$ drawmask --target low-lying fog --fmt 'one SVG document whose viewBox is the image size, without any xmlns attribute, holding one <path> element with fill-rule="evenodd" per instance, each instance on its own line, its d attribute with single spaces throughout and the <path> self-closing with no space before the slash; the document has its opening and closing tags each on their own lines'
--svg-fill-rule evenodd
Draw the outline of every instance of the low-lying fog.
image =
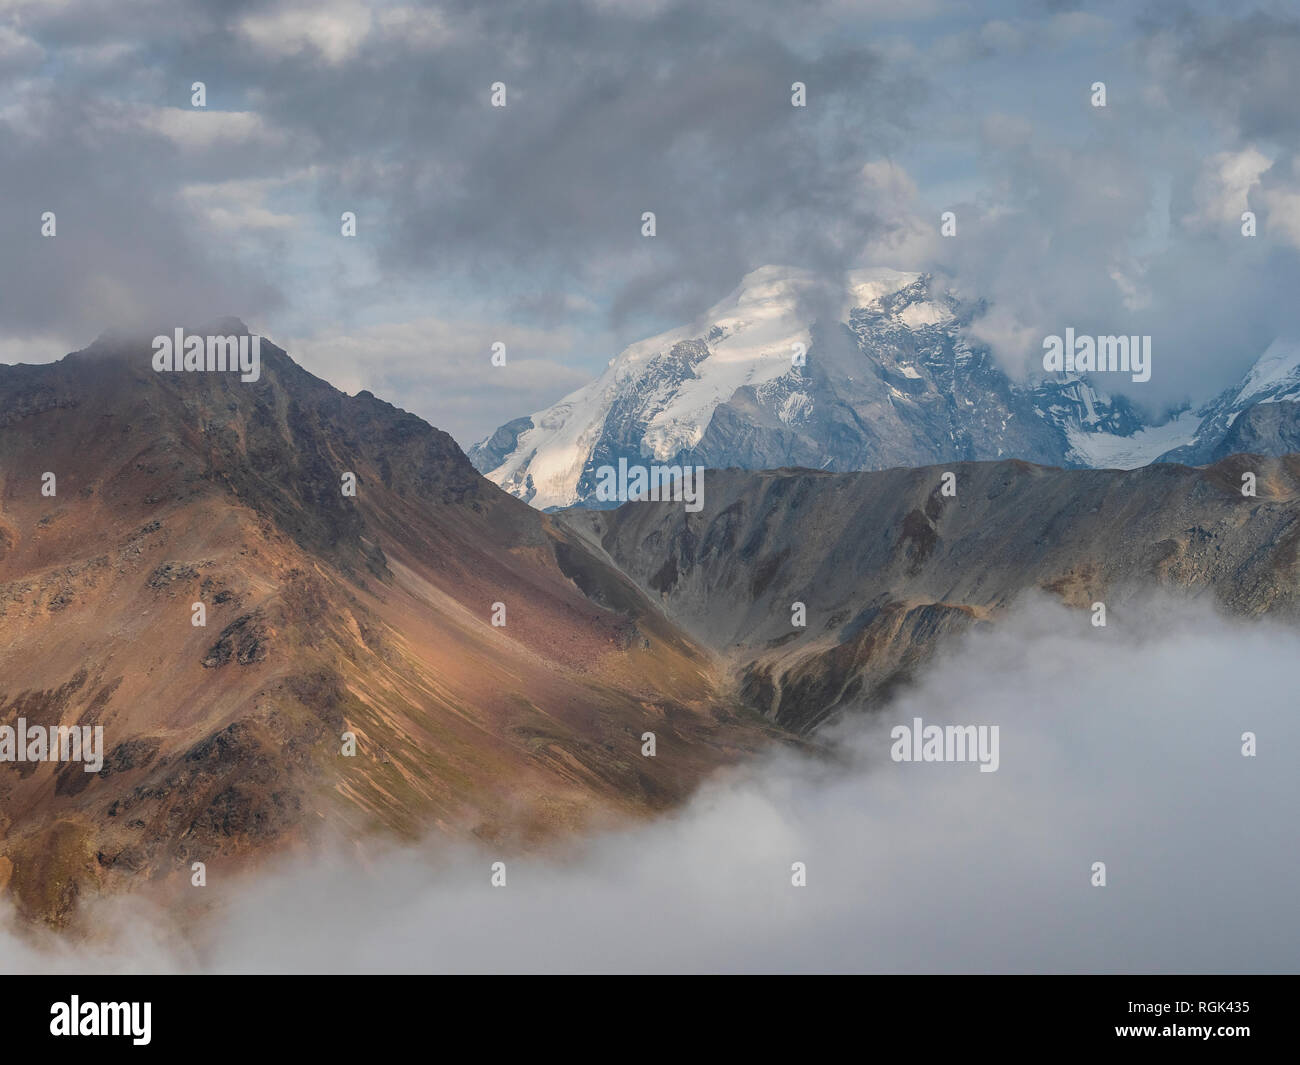
<svg viewBox="0 0 1300 1065">
<path fill-rule="evenodd" d="M 95 919 L 114 932 L 104 948 L 0 934 L 0 969 L 7 971 L 519 971 L 1258 972 L 1300 970 L 1300 797 L 1299 632 L 1270 624 L 1223 620 L 1204 608 L 1166 603 L 1111 613 L 1106 629 L 1093 628 L 1090 614 L 1039 601 L 948 649 L 884 714 L 842 722 L 826 732 L 848 757 L 838 763 L 781 752 L 713 780 L 679 812 L 638 828 L 592 838 L 562 863 L 509 859 L 505 887 L 490 886 L 490 865 L 504 855 L 453 849 L 440 842 L 392 853 L 366 870 L 336 854 L 269 874 L 232 891 L 209 946 L 196 953 L 165 919 L 128 900 L 101 905 Z M 890 728 L 918 717 L 928 724 L 997 725 L 999 769 L 980 773 L 978 763 L 894 763 Z M 807 887 L 791 885 L 795 862 L 805 863 Z M 1241 754 L 1246 731 L 1258 737 L 1255 757 Z M 1095 862 L 1105 862 L 1106 886 L 1093 886 Z"/>
</svg>

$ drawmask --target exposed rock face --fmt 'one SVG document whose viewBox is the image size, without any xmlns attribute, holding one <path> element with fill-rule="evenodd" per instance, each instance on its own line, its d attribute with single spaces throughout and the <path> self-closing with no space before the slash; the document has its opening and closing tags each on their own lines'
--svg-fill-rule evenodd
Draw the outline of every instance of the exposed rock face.
<svg viewBox="0 0 1300 1065">
<path fill-rule="evenodd" d="M 1244 453 L 1279 455 L 1300 452 L 1300 402 L 1289 400 L 1257 403 L 1249 407 L 1234 421 L 1221 440 L 1210 452 L 1210 461 L 1217 461 L 1233 454 Z"/>
<path fill-rule="evenodd" d="M 96 890 L 148 890 L 169 904 L 185 896 L 193 860 L 224 877 L 245 861 L 328 834 L 361 840 L 371 833 L 417 836 L 432 829 L 521 848 L 592 821 L 638 815 L 682 799 L 706 772 L 759 746 L 774 731 L 713 688 L 708 656 L 667 622 L 634 585 L 570 532 L 482 479 L 449 436 L 367 393 L 349 398 L 306 372 L 264 340 L 260 381 L 245 383 L 229 373 L 154 373 L 148 342 L 116 338 L 44 366 L 0 366 L 0 725 L 96 723 L 104 728 L 105 767 L 97 775 L 74 763 L 0 763 L 0 852 L 10 895 L 26 915 L 58 923 L 71 919 L 78 898 Z M 641 733 L 656 731 L 660 758 L 641 757 Z M 45 472 L 57 475 L 55 496 L 41 494 Z M 192 625 L 193 603 L 206 606 L 206 626 Z M 356 757 L 343 756 L 344 732 L 356 736 Z M 506 626 L 490 624 L 497 602 L 506 604 Z M 356 475 L 355 498 L 340 490 L 346 472 Z"/>
<path fill-rule="evenodd" d="M 1194 412 L 1196 431 L 1187 444 L 1165 451 L 1162 460 L 1197 465 L 1215 461 L 1228 455 L 1245 451 L 1277 455 L 1292 452 L 1300 435 L 1300 343 L 1280 338 L 1268 347 L 1240 382 Z"/>
<path fill-rule="evenodd" d="M 561 519 L 595 543 L 663 605 L 670 617 L 725 658 L 748 703 L 787 727 L 805 731 L 844 709 L 876 706 L 943 638 L 976 623 L 993 620 L 1021 595 L 1042 591 L 1082 608 L 1100 600 L 1121 618 L 1126 596 L 1158 586 L 1212 598 L 1236 615 L 1298 615 L 1297 550 L 1300 543 L 1300 456 L 1276 459 L 1239 455 L 1203 469 L 1161 464 L 1130 472 L 1050 469 L 1016 461 L 853 474 L 711 471 L 706 475 L 703 511 L 691 514 L 675 503 L 633 502 L 611 511 L 567 510 Z M 1242 496 L 1242 473 L 1257 474 L 1258 497 Z M 956 497 L 942 495 L 942 473 L 956 473 Z M 795 602 L 806 607 L 806 628 L 791 625 Z M 1081 613 L 1080 638 L 1086 638 L 1090 615 Z"/>
</svg>

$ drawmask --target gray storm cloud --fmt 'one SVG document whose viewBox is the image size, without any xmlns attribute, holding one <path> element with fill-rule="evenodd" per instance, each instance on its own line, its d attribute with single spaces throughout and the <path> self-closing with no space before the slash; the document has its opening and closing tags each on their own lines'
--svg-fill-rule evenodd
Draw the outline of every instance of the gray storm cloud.
<svg viewBox="0 0 1300 1065">
<path fill-rule="evenodd" d="M 149 49 L 92 10 L 84 21 L 19 0 L 12 16 L 12 62 L 0 66 L 0 162 L 15 181 L 0 231 L 34 277 L 11 271 L 20 292 L 10 330 L 50 327 L 74 305 L 83 328 L 102 327 L 116 300 L 141 313 L 206 300 L 209 314 L 278 310 L 285 273 L 316 258 L 309 239 L 337 229 L 341 204 L 358 212 L 368 242 L 336 256 L 370 255 L 381 287 L 423 277 L 501 287 L 520 284 L 520 272 L 560 271 L 558 286 L 536 298 L 555 300 L 569 286 L 616 274 L 613 314 L 698 304 L 697 285 L 731 288 L 755 260 L 785 261 L 792 253 L 842 269 L 883 222 L 856 194 L 853 176 L 863 160 L 901 142 L 910 100 L 922 94 L 921 78 L 886 66 L 866 39 L 827 44 L 828 33 L 808 34 L 785 5 L 664 5 L 658 9 L 567 1 L 507 7 L 453 1 L 429 7 L 340 1 L 312 11 L 296 3 L 180 4 L 155 22 Z M 285 194 L 303 216 L 296 234 L 258 224 L 210 229 L 226 182 L 278 182 L 296 171 L 310 174 L 308 186 Z M 69 215 L 54 246 L 41 244 L 36 218 L 60 207 Z M 638 235 L 642 211 L 658 213 L 661 237 L 651 249 Z M 817 108 L 791 108 L 791 84 L 810 80 Z M 190 86 L 199 79 L 209 88 L 207 109 L 191 108 Z M 508 107 L 489 107 L 489 87 L 499 80 L 508 87 Z M 372 288 L 329 278 L 356 298 L 375 298 Z M 820 20 L 822 4 L 804 12 Z"/>
<path fill-rule="evenodd" d="M 113 10 L 81 0 L 58 5 L 12 0 L 0 14 L 0 169 L 6 176 L 0 223 L 0 358 L 51 357 L 129 319 L 205 320 L 233 313 L 273 335 L 344 337 L 383 324 L 479 316 L 489 332 L 508 324 L 563 330 L 566 337 L 533 354 L 589 373 L 625 344 L 694 318 L 760 265 L 779 263 L 814 271 L 834 291 L 845 270 L 861 263 L 936 271 L 990 307 L 974 331 L 1016 373 L 1041 366 L 1041 338 L 1071 326 L 1088 335 L 1151 334 L 1156 355 L 1150 383 L 1102 382 L 1155 411 L 1209 398 L 1238 378 L 1276 335 L 1300 332 L 1300 187 L 1295 96 L 1300 20 L 1283 5 L 1198 2 L 1131 10 L 1121 4 L 989 4 L 970 10 L 916 3 L 623 3 L 565 0 L 526 5 L 255 1 L 233 5 L 131 1 Z M 508 404 L 476 377 L 452 428 L 468 440 L 542 403 Z M 1259 179 L 1206 205 L 1207 167 L 1224 153 L 1266 157 Z M 884 167 L 915 192 L 907 205 L 870 176 Z M 1259 237 L 1243 240 L 1234 220 L 1247 205 L 1259 215 Z M 1111 86 L 1106 109 L 1087 106 L 1087 87 L 1097 78 Z M 341 211 L 358 213 L 358 239 L 339 237 Z M 939 213 L 957 212 L 958 236 L 938 238 Z M 208 85 L 207 111 L 189 106 L 195 79 Z M 57 212 L 59 237 L 40 237 L 42 212 Z M 509 106 L 490 107 L 489 86 L 504 82 Z M 656 212 L 657 237 L 640 237 L 642 212 Z M 807 84 L 807 108 L 789 105 L 793 82 Z M 452 334 L 431 346 L 478 350 Z"/>
<path fill-rule="evenodd" d="M 1090 615 L 1039 601 L 955 645 L 884 713 L 870 720 L 848 717 L 826 732 L 828 757 L 776 755 L 714 779 L 680 812 L 634 829 L 599 835 L 544 861 L 428 844 L 390 853 L 363 868 L 337 855 L 264 875 L 217 898 L 221 912 L 196 946 L 180 946 L 173 929 L 127 902 L 105 907 L 97 917 L 110 943 L 96 947 L 4 941 L 0 965 L 5 970 L 468 971 L 1273 972 L 1300 968 L 1300 928 L 1294 920 L 1294 885 L 1300 872 L 1300 779 L 1294 769 L 1300 730 L 1292 703 L 1300 634 L 1267 623 L 1226 622 L 1204 607 L 1170 603 L 1113 609 L 1106 629 L 1092 628 Z M 919 716 L 927 723 L 998 725 L 1001 739 L 999 771 L 981 774 L 975 764 L 902 764 L 889 760 L 889 729 Z M 507 887 L 490 887 L 489 865 L 507 861 Z M 1091 886 L 1092 864 L 1106 862 L 1107 887 Z M 1243 758 L 1241 735 L 1256 733 L 1258 756 Z M 807 887 L 791 886 L 793 862 L 806 863 Z"/>
</svg>

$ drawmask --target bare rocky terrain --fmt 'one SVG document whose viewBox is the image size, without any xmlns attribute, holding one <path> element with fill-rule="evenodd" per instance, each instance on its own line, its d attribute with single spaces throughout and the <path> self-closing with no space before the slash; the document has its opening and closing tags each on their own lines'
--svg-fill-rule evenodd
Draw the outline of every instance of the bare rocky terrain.
<svg viewBox="0 0 1300 1065">
<path fill-rule="evenodd" d="M 192 907 L 191 863 L 205 862 L 210 882 L 322 841 L 418 840 L 433 832 L 516 852 L 674 807 L 711 774 L 776 742 L 796 742 L 835 715 L 878 707 L 949 638 L 998 618 L 1026 594 L 1050 595 L 1079 608 L 1079 641 L 1087 641 L 1091 603 L 1106 602 L 1112 624 L 1123 624 L 1126 601 L 1156 588 L 1213 599 L 1232 615 L 1295 617 L 1300 516 L 1300 459 L 1234 455 L 1203 468 L 1162 464 L 1131 471 L 1060 469 L 1007 460 L 864 473 L 707 471 L 701 513 L 674 503 L 628 503 L 615 510 L 541 514 L 481 477 L 449 436 L 366 392 L 349 398 L 264 341 L 261 380 L 246 384 L 230 373 L 153 373 L 147 340 L 108 337 L 54 365 L 0 367 L 0 723 L 102 725 L 106 764 L 96 775 L 75 764 L 0 763 L 0 888 L 27 919 L 75 926 L 80 902 L 101 892 L 139 892 L 168 907 Z M 641 756 L 643 732 L 657 734 L 657 757 Z M 1257 475 L 1257 496 L 1242 496 L 1242 474 Z M 44 473 L 57 474 L 57 495 L 41 494 Z M 357 475 L 355 498 L 340 491 L 346 472 Z M 205 604 L 206 626 L 191 624 L 194 603 Z M 506 604 L 506 625 L 492 625 L 494 603 Z M 942 494 L 943 473 L 955 474 L 956 496 Z M 356 756 L 343 755 L 344 733 L 356 736 Z M 792 625 L 793 604 L 803 603 L 806 625 Z"/>
<path fill-rule="evenodd" d="M 107 338 L 55 364 L 0 366 L 0 724 L 102 724 L 106 754 L 102 773 L 51 763 L 0 763 L 0 885 L 23 915 L 60 926 L 74 920 L 78 899 L 103 891 L 139 890 L 167 904 L 187 898 L 191 864 L 203 860 L 211 883 L 259 859 L 322 839 L 419 838 L 432 830 L 517 851 L 590 826 L 644 815 L 679 802 L 710 770 L 753 752 L 777 731 L 716 686 L 711 658 L 575 534 L 479 477 L 450 436 L 366 393 L 348 398 L 264 342 L 260 381 L 243 384 L 231 373 L 154 373 L 148 341 Z M 642 732 L 657 735 L 658 758 L 641 756 Z M 340 490 L 345 471 L 358 478 L 354 499 Z M 206 605 L 206 627 L 190 624 L 195 602 Z M 45 472 L 57 474 L 55 497 L 40 492 Z M 506 625 L 491 625 L 494 603 L 506 604 Z M 343 756 L 344 732 L 356 736 L 356 756 Z"/>
</svg>

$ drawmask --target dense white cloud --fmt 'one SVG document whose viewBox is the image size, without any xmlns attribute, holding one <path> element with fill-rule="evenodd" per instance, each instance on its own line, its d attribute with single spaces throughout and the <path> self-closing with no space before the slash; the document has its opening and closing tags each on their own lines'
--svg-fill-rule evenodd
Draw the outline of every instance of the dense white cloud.
<svg viewBox="0 0 1300 1065">
<path fill-rule="evenodd" d="M 239 22 L 239 29 L 254 45 L 274 56 L 298 55 L 307 47 L 315 49 L 330 63 L 338 63 L 355 54 L 370 31 L 372 17 L 370 5 L 357 0 L 330 0 L 326 3 L 280 3 L 269 9 L 245 15 Z"/>
<path fill-rule="evenodd" d="M 1240 231 L 1242 213 L 1249 209 L 1251 190 L 1259 184 L 1260 176 L 1271 167 L 1273 160 L 1252 145 L 1240 151 L 1216 153 L 1205 160 L 1201 172 L 1197 175 L 1192 195 L 1192 205 L 1182 216 L 1181 223 L 1190 229 L 1201 231 Z"/>
<path fill-rule="evenodd" d="M 448 849 L 435 843 L 389 853 L 362 866 L 340 855 L 283 870 L 228 891 L 209 873 L 221 918 L 184 947 L 152 915 L 114 907 L 100 915 L 111 948 L 3 946 L 0 967 L 14 970 L 99 967 L 229 971 L 696 971 L 1223 972 L 1294 971 L 1300 944 L 1292 897 L 1300 870 L 1299 779 L 1294 770 L 1300 723 L 1292 709 L 1299 634 L 1265 624 L 1223 621 L 1202 606 L 1113 604 L 1107 629 L 1092 628 L 1089 614 L 1039 602 L 951 650 L 881 717 L 840 723 L 827 758 L 776 755 L 712 780 L 685 809 L 639 828 L 587 839 L 546 859 Z M 984 774 L 973 764 L 901 764 L 888 759 L 890 726 L 918 715 L 927 723 L 1000 726 L 1000 768 Z M 490 887 L 489 865 L 507 860 L 507 887 Z M 808 887 L 791 886 L 791 864 L 806 862 Z M 1241 734 L 1257 734 L 1258 756 L 1242 757 Z M 1096 861 L 1106 862 L 1107 886 L 1090 884 Z"/>
</svg>

